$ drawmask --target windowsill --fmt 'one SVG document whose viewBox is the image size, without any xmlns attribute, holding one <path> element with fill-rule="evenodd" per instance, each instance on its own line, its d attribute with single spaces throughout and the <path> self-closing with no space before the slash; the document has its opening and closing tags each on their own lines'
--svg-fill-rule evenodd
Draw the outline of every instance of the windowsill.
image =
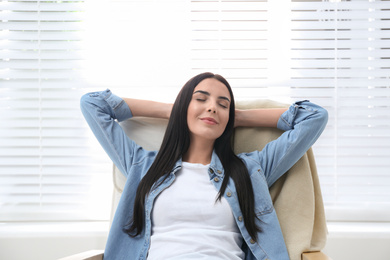
<svg viewBox="0 0 390 260">
<path fill-rule="evenodd" d="M 329 233 L 325 247 L 322 251 L 333 259 L 366 259 L 387 260 L 390 251 L 388 246 L 390 242 L 390 222 L 329 222 L 327 224 Z"/>
<path fill-rule="evenodd" d="M 18 222 L 0 223 L 0 237 L 34 237 L 57 236 L 107 236 L 109 228 L 109 221 L 96 221 L 94 222 Z M 328 222 L 327 225 L 328 226 L 329 238 L 336 237 L 361 237 L 390 238 L 390 222 Z"/>
<path fill-rule="evenodd" d="M 346 238 L 360 237 L 371 238 L 390 238 L 390 222 L 327 222 L 328 231 L 329 233 L 328 238 L 341 238 L 339 237 Z"/>
<path fill-rule="evenodd" d="M 45 237 L 61 237 L 61 236 L 65 237 L 76 236 L 74 237 L 85 236 L 107 236 L 109 228 L 109 221 L 95 221 L 93 222 L 14 222 L 0 223 L 0 237 Z"/>
</svg>

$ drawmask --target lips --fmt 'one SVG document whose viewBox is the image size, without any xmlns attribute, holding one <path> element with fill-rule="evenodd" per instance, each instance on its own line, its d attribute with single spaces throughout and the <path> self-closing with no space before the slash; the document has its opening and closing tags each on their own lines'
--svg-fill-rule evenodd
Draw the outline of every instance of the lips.
<svg viewBox="0 0 390 260">
<path fill-rule="evenodd" d="M 218 122 L 213 118 L 209 117 L 205 117 L 200 119 L 202 120 L 202 121 L 207 124 L 214 125 L 218 124 Z"/>
</svg>

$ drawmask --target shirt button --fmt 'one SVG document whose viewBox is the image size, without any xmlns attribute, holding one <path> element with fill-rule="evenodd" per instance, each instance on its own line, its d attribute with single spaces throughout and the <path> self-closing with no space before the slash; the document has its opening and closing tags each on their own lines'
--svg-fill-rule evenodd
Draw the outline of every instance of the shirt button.
<svg viewBox="0 0 390 260">
<path fill-rule="evenodd" d="M 231 195 L 231 192 L 227 192 L 226 195 L 229 197 L 231 197 L 232 193 Z"/>
<path fill-rule="evenodd" d="M 210 173 L 214 174 L 212 173 L 214 173 L 213 169 L 210 169 Z"/>
<path fill-rule="evenodd" d="M 240 222 L 244 219 L 243 218 L 242 216 L 239 216 L 238 219 Z"/>
<path fill-rule="evenodd" d="M 217 170 L 217 173 L 219 174 L 223 173 L 219 170 Z"/>
<path fill-rule="evenodd" d="M 218 176 L 217 178 L 216 176 L 214 179 L 215 182 L 218 182 L 219 180 Z"/>
<path fill-rule="evenodd" d="M 255 242 L 252 238 L 250 241 L 251 244 L 254 244 Z"/>
</svg>

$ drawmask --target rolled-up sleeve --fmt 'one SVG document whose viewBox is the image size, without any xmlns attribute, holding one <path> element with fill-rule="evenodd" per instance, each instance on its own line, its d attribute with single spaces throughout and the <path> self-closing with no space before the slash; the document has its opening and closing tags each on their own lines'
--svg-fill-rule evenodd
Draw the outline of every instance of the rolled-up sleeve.
<svg viewBox="0 0 390 260">
<path fill-rule="evenodd" d="M 286 112 L 282 114 L 278 121 L 277 127 L 280 129 L 285 131 L 293 129 L 295 125 L 301 122 L 313 114 L 317 114 L 319 120 L 315 120 L 315 122 L 320 124 L 315 126 L 322 129 L 326 126 L 328 116 L 327 111 L 323 108 L 307 100 L 303 100 L 305 101 L 300 101 L 296 102 L 292 105 L 289 108 Z"/>
<path fill-rule="evenodd" d="M 249 156 L 256 156 L 258 161 L 259 160 L 261 168 L 263 169 L 269 187 L 296 163 L 316 141 L 324 130 L 328 120 L 328 112 L 323 108 L 306 100 L 297 102 L 290 106 L 288 110 L 282 114 L 278 121 L 277 127 L 285 132 L 277 139 L 267 144 L 262 151 L 255 152 Z"/>
<path fill-rule="evenodd" d="M 80 106 L 84 115 L 88 111 L 97 109 L 106 114 L 109 114 L 112 118 L 117 120 L 119 122 L 123 121 L 132 117 L 132 113 L 130 109 L 123 99 L 115 95 L 108 89 L 103 91 L 95 92 L 88 93 L 82 96 L 80 103 Z"/>
</svg>

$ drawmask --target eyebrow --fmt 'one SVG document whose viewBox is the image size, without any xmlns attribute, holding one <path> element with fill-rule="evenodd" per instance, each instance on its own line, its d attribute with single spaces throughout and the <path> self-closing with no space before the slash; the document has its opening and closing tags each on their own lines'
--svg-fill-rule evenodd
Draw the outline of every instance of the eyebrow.
<svg viewBox="0 0 390 260">
<path fill-rule="evenodd" d="M 200 93 L 205 95 L 210 96 L 210 93 L 206 91 L 198 90 L 196 91 L 192 94 Z M 230 102 L 229 98 L 228 98 L 224 96 L 219 96 L 218 99 L 228 100 L 226 101 Z"/>
</svg>

